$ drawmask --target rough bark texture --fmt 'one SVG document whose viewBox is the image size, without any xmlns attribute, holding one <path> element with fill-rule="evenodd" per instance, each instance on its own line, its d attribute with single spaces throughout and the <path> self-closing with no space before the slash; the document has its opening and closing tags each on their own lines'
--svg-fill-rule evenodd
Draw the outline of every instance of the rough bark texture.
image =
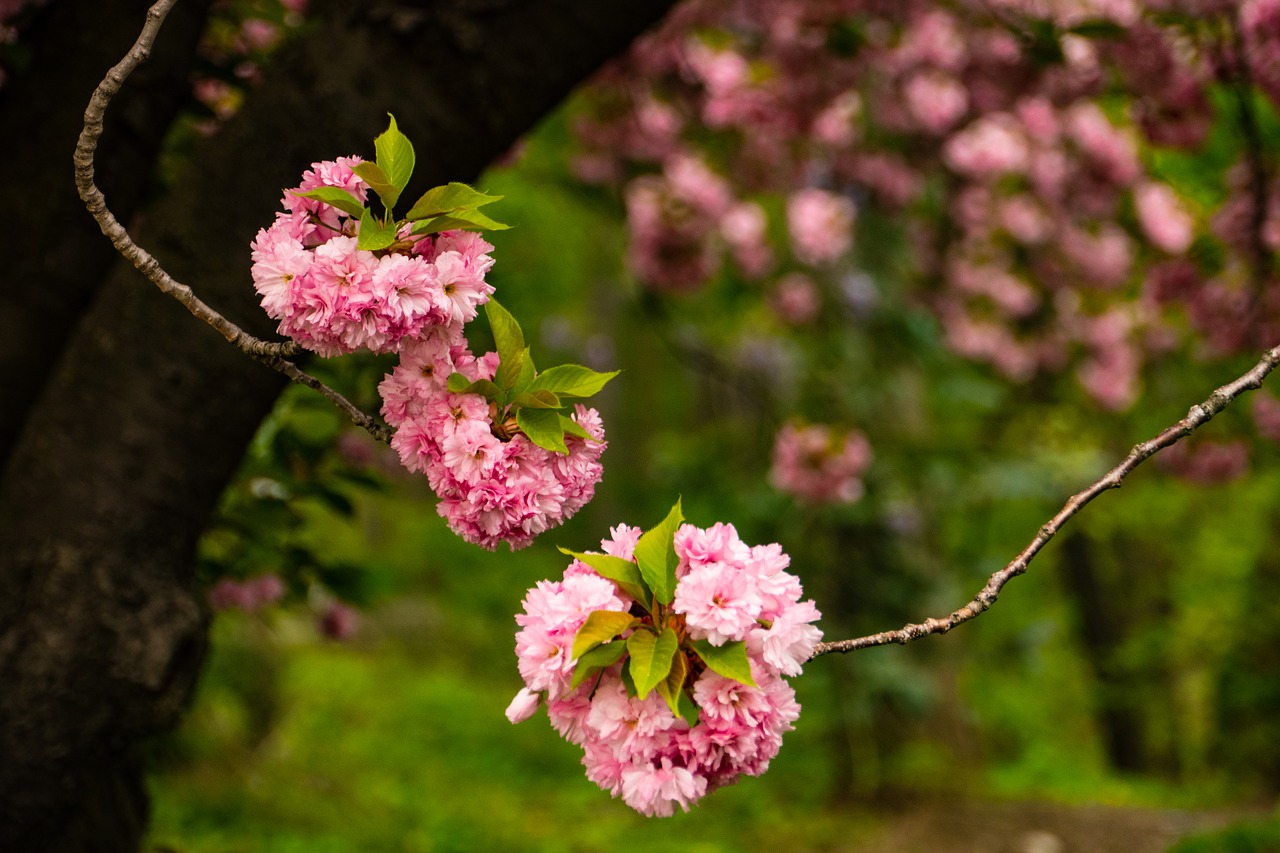
<svg viewBox="0 0 1280 853">
<path fill-rule="evenodd" d="M 238 353 L 127 267 L 119 264 L 98 288 L 32 406 L 4 408 L 19 430 L 0 487 L 0 739 L 0 850 L 121 851 L 137 849 L 145 823 L 145 796 L 132 755 L 137 741 L 172 724 L 190 694 L 205 650 L 207 617 L 188 570 L 194 545 L 247 442 L 282 387 L 280 377 Z M 671 0 L 630 3 L 604 10 L 589 0 L 473 1 L 408 8 L 389 3 L 337 4 L 314 10 L 320 25 L 280 54 L 235 120 L 194 154 L 191 171 L 151 206 L 135 235 L 176 275 L 222 312 L 259 335 L 269 333 L 248 280 L 248 242 L 274 215 L 281 187 L 293 184 L 309 161 L 368 150 L 390 109 L 418 148 L 420 186 L 472 177 L 558 102 L 577 83 L 663 13 Z M 40 367 L 17 357 L 0 363 L 5 388 Z M 114 182 L 146 184 L 147 171 L 127 163 Z M 6 315 L 23 283 L 10 279 L 3 284 Z M 63 328 L 77 313 L 74 306 L 49 323 Z M 66 140 L 65 182 L 69 184 L 73 133 Z M 57 109 L 79 115 L 88 95 Z"/>
<path fill-rule="evenodd" d="M 0 244 L 6 262 L 5 283 L 0 289 L 0 383 L 5 401 L 0 407 L 0 470 L 29 408 L 39 392 L 74 323 L 117 256 L 85 211 L 69 175 L 68 163 L 80 129 L 84 105 L 106 69 L 119 60 L 137 36 L 148 2 L 140 0 L 104 4 L 93 0 L 65 0 L 45 7 L 22 38 L 32 49 L 31 66 L 0 89 L 0 151 L 10 179 L 0 183 L 0 210 L 22 211 L 21 227 L 4 229 Z M 177 111 L 191 99 L 187 75 L 210 0 L 181 3 L 167 21 L 165 37 L 109 114 L 105 140 L 98 158 L 103 189 L 119 219 L 129 222 L 151 184 L 151 163 Z"/>
</svg>

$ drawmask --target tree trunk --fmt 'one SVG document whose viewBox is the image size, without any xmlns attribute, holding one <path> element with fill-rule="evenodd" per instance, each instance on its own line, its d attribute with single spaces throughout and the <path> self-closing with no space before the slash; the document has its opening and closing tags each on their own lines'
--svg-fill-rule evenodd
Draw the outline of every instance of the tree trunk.
<svg viewBox="0 0 1280 853">
<path fill-rule="evenodd" d="M 37 394 L 5 412 L 19 425 L 0 485 L 0 707 L 0 851 L 136 851 L 144 830 L 146 801 L 133 752 L 138 741 L 170 726 L 190 695 L 206 646 L 207 614 L 189 572 L 194 545 L 250 438 L 282 387 L 281 377 L 238 353 L 122 263 L 100 285 Z M 583 79 L 664 13 L 673 0 L 649 0 L 603 9 L 588 0 L 470 0 L 428 6 L 336 2 L 315 11 L 318 26 L 280 52 L 240 112 L 216 137 L 199 146 L 185 175 L 170 185 L 134 234 L 172 273 L 220 311 L 260 335 L 270 332 L 248 280 L 248 244 L 257 228 L 270 224 L 282 187 L 294 185 L 308 162 L 370 150 L 390 110 L 418 148 L 418 185 L 472 178 Z M 0 361 L 5 388 L 38 370 L 40 359 Z M 101 175 L 103 185 L 146 185 L 149 171 L 127 164 L 124 174 Z M 58 109 L 80 115 L 90 92 Z M 66 140 L 65 181 L 70 183 L 73 135 Z M 73 306 L 55 323 L 63 334 L 77 313 Z M 18 255 L 48 250 L 19 244 Z M 6 292 L 2 306 L 8 315 L 15 294 Z"/>
</svg>

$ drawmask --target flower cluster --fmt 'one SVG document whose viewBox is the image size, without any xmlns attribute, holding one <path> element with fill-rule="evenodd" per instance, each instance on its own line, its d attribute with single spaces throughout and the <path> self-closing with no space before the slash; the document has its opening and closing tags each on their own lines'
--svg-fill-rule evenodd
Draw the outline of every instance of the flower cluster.
<svg viewBox="0 0 1280 853">
<path fill-rule="evenodd" d="M 1196 334 L 1213 357 L 1271 344 L 1280 328 L 1280 304 L 1270 257 L 1280 243 L 1280 196 L 1263 137 L 1248 130 L 1280 103 L 1280 2 L 1275 0 L 1010 4 L 1002 12 L 981 4 L 806 2 L 791 0 L 744 5 L 689 0 L 600 79 L 574 126 L 583 148 L 578 171 L 583 180 L 617 185 L 627 197 L 631 265 L 644 287 L 688 294 L 722 274 L 727 247 L 746 281 L 807 271 L 837 293 L 855 263 L 915 285 L 936 315 L 950 349 L 1017 382 L 1066 373 L 1101 407 L 1122 412 L 1138 398 L 1146 365 Z M 1178 157 L 1198 155 L 1215 124 L 1232 128 L 1236 143 L 1196 169 L 1194 182 L 1161 165 L 1163 147 Z M 908 266 L 880 270 L 874 240 L 853 240 L 854 232 L 880 235 L 889 224 L 917 248 Z M 727 210 L 756 210 L 749 228 L 728 228 Z M 1187 285 L 1172 293 L 1159 266 L 1171 262 Z M 1232 92 L 1239 109 L 1214 109 L 1213 92 Z M 1196 188 L 1208 176 L 1225 191 L 1212 202 Z M 1040 35 L 1021 39 L 1010 30 L 1011 13 Z M 738 258 L 747 254 L 771 260 L 748 271 Z M 760 292 L 801 293 L 780 281 Z"/>
<path fill-rule="evenodd" d="M 380 354 L 397 350 L 405 339 L 415 339 L 430 327 L 452 327 L 460 335 L 462 323 L 472 320 L 494 289 L 484 279 L 493 262 L 490 244 L 474 232 L 456 231 L 413 237 L 406 232 L 390 250 L 376 252 L 358 247 L 359 218 L 329 203 L 297 194 L 326 187 L 343 189 L 364 204 L 369 186 L 351 170 L 363 161 L 356 156 L 312 164 L 299 186 L 285 193 L 284 209 L 269 228 L 260 230 L 253 244 L 253 282 L 268 315 L 280 322 L 279 332 L 324 357 L 367 349 Z"/>
<path fill-rule="evenodd" d="M 784 676 L 799 674 L 822 636 L 813 622 L 821 616 L 811 600 L 802 600 L 801 582 L 786 570 L 790 560 L 777 544 L 747 547 L 731 525 L 718 523 L 705 529 L 683 524 L 678 505 L 662 524 L 647 532 L 623 525 L 611 529 L 611 539 L 602 542 L 604 554 L 577 554 L 561 580 L 540 582 L 526 595 L 515 641 L 519 669 L 525 684 L 506 712 L 513 723 L 527 719 L 543 703 L 554 728 L 568 741 L 582 747 L 587 777 L 646 816 L 671 816 L 677 806 L 685 809 L 712 790 L 766 770 L 801 710 Z"/>
<path fill-rule="evenodd" d="M 778 432 L 775 441 L 770 479 L 775 488 L 813 503 L 853 503 L 863 496 L 861 477 L 871 460 L 871 445 L 861 433 L 851 431 L 840 435 L 827 426 L 819 424 L 803 425 L 794 422 L 785 424 Z"/>
<path fill-rule="evenodd" d="M 599 458 L 606 446 L 603 426 L 597 411 L 577 404 L 572 419 L 582 433 L 565 435 L 563 454 L 535 444 L 512 420 L 495 422 L 496 407 L 478 393 L 452 393 L 446 380 L 457 372 L 471 382 L 494 379 L 500 363 L 497 351 L 475 358 L 465 345 L 442 329 L 417 339 L 402 349 L 399 364 L 379 385 L 385 420 L 397 430 L 391 442 L 407 469 L 425 474 L 434 492 L 441 498 L 436 510 L 463 539 L 491 550 L 505 540 L 513 550 L 528 546 L 536 535 L 565 521 L 590 500 L 603 473 Z"/>
<path fill-rule="evenodd" d="M 495 289 L 486 282 L 493 246 L 469 228 L 505 229 L 478 209 L 498 199 L 456 182 L 430 190 L 415 202 L 402 220 L 393 211 L 411 176 L 415 160 L 413 147 L 392 118 L 388 129 L 375 140 L 376 162 L 350 157 L 316 163 L 284 198 L 284 210 L 254 239 L 252 276 L 266 312 L 280 322 L 279 331 L 319 355 L 330 356 L 361 350 L 400 354 L 400 363 L 380 385 L 384 417 L 395 430 L 392 445 L 408 469 L 425 474 L 440 500 L 438 511 L 462 538 L 492 550 L 503 540 L 514 549 L 528 545 L 536 535 L 570 517 L 591 498 L 603 471 L 598 459 L 605 446 L 603 426 L 595 410 L 578 405 L 572 414 L 561 414 L 567 398 L 590 396 L 612 377 L 572 364 L 537 373 L 515 319 L 489 298 Z M 477 359 L 469 350 L 462 329 L 485 307 L 498 349 Z M 381 201 L 381 216 L 370 205 L 372 194 Z"/>
</svg>

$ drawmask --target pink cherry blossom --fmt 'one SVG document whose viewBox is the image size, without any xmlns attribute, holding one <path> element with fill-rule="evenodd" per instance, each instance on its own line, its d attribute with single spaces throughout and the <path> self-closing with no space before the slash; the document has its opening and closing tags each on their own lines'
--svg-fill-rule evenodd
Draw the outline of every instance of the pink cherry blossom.
<svg viewBox="0 0 1280 853">
<path fill-rule="evenodd" d="M 789 422 L 778 431 L 775 441 L 770 479 L 774 487 L 813 503 L 849 503 L 860 499 L 863 493 L 861 477 L 871 460 L 870 445 L 861 434 L 853 431 L 840 434 L 823 425 L 804 425 Z"/>
<path fill-rule="evenodd" d="M 582 760 L 588 779 L 642 814 L 669 817 L 677 807 L 686 810 L 708 792 L 746 775 L 763 774 L 800 712 L 793 692 L 782 676 L 799 673 L 822 635 L 812 623 L 821 617 L 812 601 L 803 601 L 799 580 L 786 571 L 790 560 L 777 544 L 751 547 L 741 542 L 733 525 L 718 523 L 707 529 L 682 524 L 673 538 L 680 567 L 672 604 L 639 604 L 581 560 L 571 562 L 560 581 L 539 581 L 525 596 L 515 644 L 519 671 L 525 684 L 507 710 L 513 723 L 527 718 L 545 696 L 548 718 L 564 739 L 583 748 Z M 754 686 L 704 668 L 687 643 L 676 650 L 688 672 L 680 702 L 690 701 L 699 709 L 696 724 L 675 713 L 656 689 L 641 697 L 622 680 L 627 658 L 594 672 L 577 688 L 569 688 L 576 663 L 569 658 L 578 627 L 599 610 L 633 615 L 641 625 L 624 630 L 616 642 L 658 624 L 683 624 L 691 639 L 705 635 L 698 625 L 713 624 L 721 640 L 742 643 Z M 601 544 L 605 552 L 628 560 L 642 532 L 637 528 L 619 524 Z"/>
</svg>

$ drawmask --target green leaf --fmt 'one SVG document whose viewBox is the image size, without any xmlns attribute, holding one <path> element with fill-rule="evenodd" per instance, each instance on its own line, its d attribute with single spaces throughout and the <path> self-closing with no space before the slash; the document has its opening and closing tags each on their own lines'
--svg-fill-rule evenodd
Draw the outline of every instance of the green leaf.
<svg viewBox="0 0 1280 853">
<path fill-rule="evenodd" d="M 691 728 L 698 724 L 700 715 L 698 706 L 686 692 L 682 691 L 677 695 L 678 705 L 677 715 L 685 719 Z"/>
<path fill-rule="evenodd" d="M 525 392 L 529 390 L 532 383 L 536 376 L 536 371 L 530 350 L 527 346 L 522 357 L 521 366 L 518 377 L 512 390 L 517 394 Z M 559 408 L 560 404 L 558 403 L 554 408 Z"/>
<path fill-rule="evenodd" d="M 510 226 L 506 224 L 495 220 L 477 210 L 459 210 L 434 218 L 431 223 L 434 230 L 509 230 Z"/>
<path fill-rule="evenodd" d="M 518 380 L 523 363 L 526 348 L 524 338 L 519 325 L 513 316 L 495 300 L 491 299 L 485 304 L 485 310 L 492 332 L 500 362 L 498 373 L 495 379 L 497 384 L 507 390 L 511 390 Z"/>
<path fill-rule="evenodd" d="M 559 414 L 555 410 L 528 408 L 519 408 L 516 414 L 517 424 L 531 442 L 550 451 L 567 454 L 568 450 L 564 440 L 564 433 L 559 422 Z"/>
<path fill-rule="evenodd" d="M 570 688 L 575 688 L 588 678 L 592 674 L 614 664 L 626 654 L 626 642 L 618 640 L 606 643 L 588 651 L 578 658 L 571 681 Z"/>
<path fill-rule="evenodd" d="M 359 177 L 364 180 L 379 197 L 387 211 L 391 211 L 399 197 L 400 189 L 396 188 L 382 169 L 377 164 L 366 161 L 352 167 L 352 171 Z"/>
<path fill-rule="evenodd" d="M 303 191 L 289 191 L 296 196 L 316 200 L 331 205 L 351 217 L 357 219 L 361 218 L 365 210 L 362 204 L 349 192 L 341 188 L 325 186 Z"/>
<path fill-rule="evenodd" d="M 586 430 L 570 417 L 562 414 L 560 417 L 560 423 L 564 434 L 573 436 L 584 439 L 594 440 L 594 437 L 589 434 Z"/>
<path fill-rule="evenodd" d="M 371 251 L 375 251 L 386 248 L 395 242 L 397 229 L 394 220 L 385 224 L 374 215 L 371 210 L 366 208 L 361 215 L 357 244 L 357 248 Z"/>
<path fill-rule="evenodd" d="M 641 573 L 661 604 L 668 604 L 672 601 L 676 584 L 676 569 L 678 561 L 674 549 L 674 535 L 683 520 L 679 498 L 666 518 L 658 525 L 642 535 L 636 545 L 635 554 Z"/>
<path fill-rule="evenodd" d="M 407 186 L 415 166 L 415 153 L 412 145 L 406 136 L 399 131 L 394 116 L 389 113 L 389 128 L 374 140 L 377 166 L 382 170 L 395 190 L 396 199 Z M 395 201 L 387 201 L 388 209 L 393 205 Z"/>
<path fill-rule="evenodd" d="M 448 390 L 453 393 L 476 393 L 481 395 L 492 402 L 496 401 L 500 393 L 499 389 L 492 381 L 485 379 L 480 379 L 473 382 L 463 374 L 455 372 L 448 377 L 447 384 Z"/>
<path fill-rule="evenodd" d="M 616 556 L 604 554 L 574 552 L 561 547 L 560 552 L 572 557 L 589 566 L 603 577 L 615 582 L 626 594 L 647 608 L 651 592 L 647 589 L 635 563 Z"/>
<path fill-rule="evenodd" d="M 673 666 L 673 659 L 678 650 L 679 642 L 673 630 L 667 627 L 658 636 L 648 630 L 637 630 L 626 640 L 627 650 L 630 656 L 629 667 L 636 686 L 637 696 L 643 699 L 661 682 L 667 678 Z"/>
<path fill-rule="evenodd" d="M 493 196 L 475 190 L 466 184 L 458 182 L 452 182 L 447 185 L 434 187 L 421 196 L 407 214 L 407 218 L 412 221 L 427 219 L 462 210 L 471 210 L 499 200 L 503 196 Z"/>
<path fill-rule="evenodd" d="M 621 678 L 628 698 L 634 698 L 637 693 L 635 684 L 630 672 L 629 660 L 628 665 L 624 665 L 621 671 Z"/>
<path fill-rule="evenodd" d="M 543 390 L 530 393 L 517 393 L 513 400 L 515 406 L 541 409 L 560 409 L 563 404 L 556 395 L 548 391 Z"/>
<path fill-rule="evenodd" d="M 618 371 L 600 373 L 580 365 L 569 364 L 552 367 L 538 374 L 529 390 L 547 390 L 561 396 L 572 397 L 588 397 L 596 393 L 609 381 L 617 375 Z"/>
<path fill-rule="evenodd" d="M 573 658 L 578 659 L 584 654 L 594 648 L 613 639 L 619 634 L 639 623 L 639 619 L 627 613 L 605 610 L 598 610 L 590 613 L 575 635 L 572 651 Z"/>
<path fill-rule="evenodd" d="M 753 687 L 757 686 L 751 676 L 750 667 L 744 642 L 738 641 L 728 642 L 721 646 L 714 646 L 705 640 L 694 640 L 691 644 L 696 653 L 711 670 L 722 676 Z"/>
<path fill-rule="evenodd" d="M 668 676 L 656 685 L 656 689 L 666 702 L 674 715 L 682 716 L 680 699 L 683 692 L 683 687 L 689 672 L 688 662 L 684 653 L 678 651 L 674 657 Z"/>
</svg>

